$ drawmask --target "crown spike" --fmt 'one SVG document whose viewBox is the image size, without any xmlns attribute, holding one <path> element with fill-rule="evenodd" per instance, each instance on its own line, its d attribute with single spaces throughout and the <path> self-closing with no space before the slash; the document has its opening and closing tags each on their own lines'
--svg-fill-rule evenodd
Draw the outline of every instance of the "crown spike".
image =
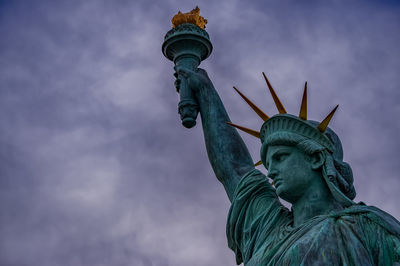
<svg viewBox="0 0 400 266">
<path fill-rule="evenodd" d="M 299 116 L 302 120 L 307 120 L 307 82 L 306 80 L 305 85 L 302 100 Z"/>
<path fill-rule="evenodd" d="M 325 132 L 326 128 L 327 128 L 330 121 L 333 116 L 339 105 L 337 105 L 317 127 L 318 129 L 321 133 Z"/>
<path fill-rule="evenodd" d="M 263 75 L 269 89 L 276 106 L 280 114 L 285 114 L 287 113 L 283 105 L 278 97 L 275 92 L 268 80 L 264 72 L 262 72 Z"/>
<path fill-rule="evenodd" d="M 260 132 L 250 129 L 234 124 L 230 122 L 225 122 L 229 125 L 237 128 L 257 138 L 260 138 Z"/>
<path fill-rule="evenodd" d="M 254 165 L 255 167 L 261 165 L 262 163 L 261 159 L 260 161 L 256 162 Z"/>
<path fill-rule="evenodd" d="M 267 115 L 259 108 L 244 95 L 235 87 L 233 87 L 236 91 L 249 105 L 258 115 L 263 121 L 267 121 L 269 118 L 269 116 Z"/>
</svg>

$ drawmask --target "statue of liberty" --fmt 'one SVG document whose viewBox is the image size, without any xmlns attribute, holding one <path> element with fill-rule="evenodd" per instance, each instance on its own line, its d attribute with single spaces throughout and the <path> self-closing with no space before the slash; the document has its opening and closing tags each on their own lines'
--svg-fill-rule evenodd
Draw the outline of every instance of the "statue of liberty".
<svg viewBox="0 0 400 266">
<path fill-rule="evenodd" d="M 337 106 L 320 122 L 308 120 L 307 113 L 307 82 L 305 86 L 299 115 L 288 114 L 264 73 L 263 75 L 278 111 L 277 115 L 269 116 L 262 111 L 237 89 L 234 88 L 264 122 L 258 132 L 232 123 L 217 92 L 204 69 L 176 64 L 176 80 L 175 85 L 179 91 L 183 85 L 190 90 L 196 105 L 180 111 L 182 118 L 197 107 L 200 113 L 208 157 L 217 179 L 222 183 L 232 204 L 228 216 L 226 230 L 229 247 L 235 252 L 237 265 L 243 262 L 245 266 L 278 265 L 400 265 L 400 224 L 395 218 L 378 208 L 353 201 L 356 195 L 351 168 L 349 164 L 343 161 L 343 150 L 339 138 L 328 125 L 336 110 Z M 262 164 L 268 170 L 268 177 L 257 170 L 243 141 L 236 129 L 245 131 L 261 140 L 260 161 L 256 165 Z M 280 203 L 279 197 L 292 204 L 290 210 Z"/>
</svg>

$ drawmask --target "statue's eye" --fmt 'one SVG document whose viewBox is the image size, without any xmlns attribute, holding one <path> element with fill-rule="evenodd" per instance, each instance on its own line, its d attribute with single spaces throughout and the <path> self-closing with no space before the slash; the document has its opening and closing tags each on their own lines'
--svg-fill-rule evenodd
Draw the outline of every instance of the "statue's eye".
<svg viewBox="0 0 400 266">
<path fill-rule="evenodd" d="M 276 157 L 277 162 L 278 161 L 282 161 L 287 158 L 288 154 L 284 153 L 280 153 L 282 154 L 278 154 Z"/>
</svg>

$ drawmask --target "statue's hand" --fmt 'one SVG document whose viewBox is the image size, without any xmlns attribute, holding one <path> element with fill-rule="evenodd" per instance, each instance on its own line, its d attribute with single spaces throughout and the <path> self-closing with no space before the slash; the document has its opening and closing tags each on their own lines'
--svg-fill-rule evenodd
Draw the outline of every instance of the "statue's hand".
<svg viewBox="0 0 400 266">
<path fill-rule="evenodd" d="M 175 71 L 174 76 L 176 77 L 175 86 L 178 92 L 179 92 L 181 83 L 182 83 L 182 79 L 185 79 L 189 88 L 195 92 L 196 93 L 200 90 L 205 87 L 210 87 L 208 86 L 212 84 L 210 79 L 209 79 L 208 75 L 204 69 L 198 68 L 194 71 L 186 68 L 178 67 L 180 66 L 175 66 Z"/>
</svg>

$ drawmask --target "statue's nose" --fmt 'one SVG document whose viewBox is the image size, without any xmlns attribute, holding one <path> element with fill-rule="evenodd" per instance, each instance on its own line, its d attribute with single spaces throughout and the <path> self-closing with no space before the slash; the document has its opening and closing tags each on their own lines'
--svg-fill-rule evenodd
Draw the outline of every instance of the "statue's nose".
<svg viewBox="0 0 400 266">
<path fill-rule="evenodd" d="M 273 169 L 272 168 L 269 172 L 268 170 L 268 177 L 272 179 L 274 179 L 276 177 L 277 173 L 277 171 Z"/>
</svg>

